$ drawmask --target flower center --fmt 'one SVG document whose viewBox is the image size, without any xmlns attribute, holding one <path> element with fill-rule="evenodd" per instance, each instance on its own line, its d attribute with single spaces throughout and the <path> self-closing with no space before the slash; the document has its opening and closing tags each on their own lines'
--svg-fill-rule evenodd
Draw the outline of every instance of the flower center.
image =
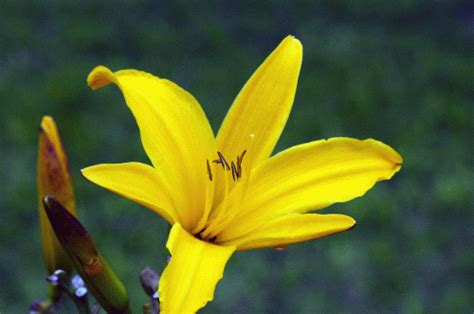
<svg viewBox="0 0 474 314">
<path fill-rule="evenodd" d="M 235 186 L 229 182 L 230 180 L 228 174 L 229 172 L 233 181 L 236 184 L 242 177 L 243 171 L 242 166 L 242 162 L 248 150 L 244 150 L 240 155 L 237 155 L 235 160 L 228 161 L 220 151 L 217 151 L 217 159 L 211 161 L 213 163 L 221 166 L 224 171 L 222 178 L 224 185 L 221 196 L 217 198 L 219 200 L 214 199 L 214 201 L 217 206 L 211 206 L 210 212 L 205 225 L 200 231 L 194 234 L 197 238 L 210 242 L 215 242 L 217 235 L 227 224 L 229 219 L 231 218 L 228 214 L 228 199 L 230 192 Z M 211 162 L 207 158 L 206 163 L 209 181 L 213 181 L 215 179 L 212 169 Z"/>
<path fill-rule="evenodd" d="M 232 175 L 232 178 L 234 182 L 239 180 L 241 178 L 242 172 L 242 161 L 247 151 L 245 149 L 241 154 L 237 156 L 236 161 L 237 162 L 231 161 L 230 166 L 229 164 L 221 152 L 217 151 L 218 159 L 213 160 L 212 162 L 217 164 L 221 164 L 225 172 L 226 171 L 231 171 Z M 209 179 L 211 181 L 213 180 L 213 176 L 209 160 L 206 160 Z"/>
</svg>

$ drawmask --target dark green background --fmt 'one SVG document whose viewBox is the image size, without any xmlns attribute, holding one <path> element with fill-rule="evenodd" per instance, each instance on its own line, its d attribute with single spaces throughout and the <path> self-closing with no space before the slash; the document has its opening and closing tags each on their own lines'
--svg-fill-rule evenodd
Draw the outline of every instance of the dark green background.
<svg viewBox="0 0 474 314">
<path fill-rule="evenodd" d="M 86 85 L 87 73 L 97 65 L 104 64 L 114 69 L 137 68 L 171 79 L 190 91 L 199 100 L 216 130 L 238 91 L 259 64 L 287 34 L 294 34 L 304 44 L 304 59 L 294 109 L 276 151 L 307 141 L 336 136 L 379 139 L 395 148 L 404 158 L 403 168 L 391 181 L 380 183 L 364 197 L 323 211 L 351 214 L 358 222 L 357 228 L 349 232 L 291 247 L 283 251 L 263 250 L 238 253 L 231 259 L 217 288 L 215 299 L 203 312 L 271 313 L 360 312 L 411 312 L 470 313 L 474 310 L 473 183 L 473 6 L 467 1 L 368 1 L 249 2 L 210 2 L 116 1 L 2 1 L 0 5 L 0 225 L 0 313 L 25 313 L 32 300 L 46 296 L 45 272 L 41 255 L 36 204 L 35 168 L 38 128 L 42 115 L 52 115 L 59 126 L 71 163 L 80 217 L 129 290 L 132 306 L 138 313 L 146 299 L 137 280 L 139 271 L 147 264 L 158 269 L 163 264 L 167 227 L 160 217 L 145 209 L 86 182 L 78 169 L 102 162 L 147 161 L 139 140 L 138 128 L 115 87 L 93 92 Z"/>
</svg>

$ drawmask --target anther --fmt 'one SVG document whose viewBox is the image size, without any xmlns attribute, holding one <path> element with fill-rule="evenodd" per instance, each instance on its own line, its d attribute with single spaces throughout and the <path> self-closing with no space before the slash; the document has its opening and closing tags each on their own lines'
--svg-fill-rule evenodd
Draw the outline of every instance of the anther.
<svg viewBox="0 0 474 314">
<path fill-rule="evenodd" d="M 221 152 L 218 151 L 217 153 L 219 157 L 219 160 L 225 170 L 229 170 L 230 169 L 229 165 L 225 159 Z"/>
<path fill-rule="evenodd" d="M 238 163 L 237 168 L 237 176 L 240 180 L 240 178 L 242 174 L 242 170 L 241 163 Z"/>
<path fill-rule="evenodd" d="M 207 164 L 207 167 L 208 175 L 211 182 L 213 179 L 212 173 L 210 165 L 209 160 L 206 160 Z"/>
<path fill-rule="evenodd" d="M 233 161 L 231 163 L 232 176 L 233 180 L 234 181 L 238 180 L 239 176 L 239 174 L 235 165 Z"/>
<path fill-rule="evenodd" d="M 241 165 L 244 157 L 247 151 L 248 150 L 244 150 L 240 156 L 237 156 L 237 178 L 240 178 L 242 174 L 242 169 Z"/>
<path fill-rule="evenodd" d="M 240 161 L 241 163 L 243 159 L 247 151 L 248 150 L 244 150 L 241 155 L 240 157 Z"/>
</svg>

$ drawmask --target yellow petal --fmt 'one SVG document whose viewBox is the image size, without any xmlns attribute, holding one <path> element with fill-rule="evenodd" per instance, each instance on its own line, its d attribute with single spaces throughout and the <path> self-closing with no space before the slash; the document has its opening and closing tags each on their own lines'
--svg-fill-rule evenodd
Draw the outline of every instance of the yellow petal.
<svg viewBox="0 0 474 314">
<path fill-rule="evenodd" d="M 232 246 L 219 246 L 202 241 L 192 236 L 177 223 L 172 228 L 169 236 L 167 247 L 172 255 L 171 260 L 161 276 L 159 283 L 160 311 L 164 313 L 193 313 L 205 306 L 207 302 L 212 300 L 214 296 L 214 291 L 218 281 L 223 277 L 223 271 L 228 260 L 236 248 Z"/>
<path fill-rule="evenodd" d="M 285 125 L 293 103 L 302 60 L 302 44 L 295 38 L 288 35 L 269 56 L 251 77 L 237 96 L 220 129 L 217 138 L 217 147 L 227 158 L 234 159 L 246 149 L 245 164 L 249 166 L 255 164 L 269 157 Z"/>
<path fill-rule="evenodd" d="M 348 216 L 337 214 L 329 214 L 325 215 L 315 214 L 291 214 L 276 218 L 266 223 L 259 228 L 241 238 L 224 243 L 226 245 L 235 245 L 239 251 L 253 249 L 268 247 L 277 248 L 283 248 L 290 244 L 302 242 L 326 236 L 351 229 L 355 224 L 355 220 Z"/>
<path fill-rule="evenodd" d="M 156 77 L 150 74 L 133 70 L 124 70 L 113 73 L 106 67 L 98 66 L 89 74 L 88 83 L 93 90 L 114 82 L 121 90 L 128 106 L 134 115 L 140 130 L 141 138 L 145 150 L 154 165 L 160 172 L 169 186 L 183 225 L 188 230 L 192 230 L 202 216 L 206 201 L 206 186 L 202 183 L 208 180 L 206 161 L 214 144 L 214 136 L 204 112 L 193 96 L 170 81 Z"/>
<path fill-rule="evenodd" d="M 83 176 L 90 181 L 100 186 L 142 205 L 154 211 L 160 215 L 172 225 L 179 219 L 174 209 L 172 200 L 168 191 L 168 187 L 156 169 L 148 165 L 131 161 L 130 163 L 114 164 L 101 164 L 82 169 Z"/>
<path fill-rule="evenodd" d="M 345 202 L 361 196 L 379 181 L 389 179 L 401 168 L 402 157 L 390 147 L 380 142 L 370 139 L 364 141 L 348 138 L 334 138 L 309 143 L 293 147 L 274 156 L 252 172 L 246 196 L 238 208 L 232 209 L 240 211 L 229 225 L 218 237 L 218 242 L 225 242 L 240 237 L 257 228 L 269 220 L 288 213 L 302 213 L 313 210 L 317 210 L 338 202 Z"/>
<path fill-rule="evenodd" d="M 67 159 L 58 131 L 53 119 L 46 115 L 42 120 L 40 128 L 37 168 L 38 205 L 39 211 L 40 225 L 44 259 L 49 273 L 53 272 L 57 269 L 62 269 L 69 272 L 72 269 L 71 262 L 60 245 L 53 231 L 44 209 L 42 199 L 45 195 L 49 195 L 53 196 L 61 202 L 74 215 L 76 215 L 76 208 L 73 187 Z"/>
</svg>

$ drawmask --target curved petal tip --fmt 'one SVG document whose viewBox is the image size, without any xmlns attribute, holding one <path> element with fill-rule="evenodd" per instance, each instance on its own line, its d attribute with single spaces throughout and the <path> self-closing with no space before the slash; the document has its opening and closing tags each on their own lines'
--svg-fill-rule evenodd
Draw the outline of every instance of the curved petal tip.
<svg viewBox="0 0 474 314">
<path fill-rule="evenodd" d="M 96 67 L 92 70 L 88 76 L 87 81 L 88 86 L 93 90 L 95 90 L 107 85 L 111 83 L 116 83 L 116 79 L 114 73 L 108 68 L 104 66 L 101 65 Z"/>
<path fill-rule="evenodd" d="M 51 116 L 46 115 L 42 117 L 42 118 L 40 126 L 40 131 L 45 132 L 47 132 L 51 130 L 56 128 L 56 126 L 54 120 Z"/>
</svg>

